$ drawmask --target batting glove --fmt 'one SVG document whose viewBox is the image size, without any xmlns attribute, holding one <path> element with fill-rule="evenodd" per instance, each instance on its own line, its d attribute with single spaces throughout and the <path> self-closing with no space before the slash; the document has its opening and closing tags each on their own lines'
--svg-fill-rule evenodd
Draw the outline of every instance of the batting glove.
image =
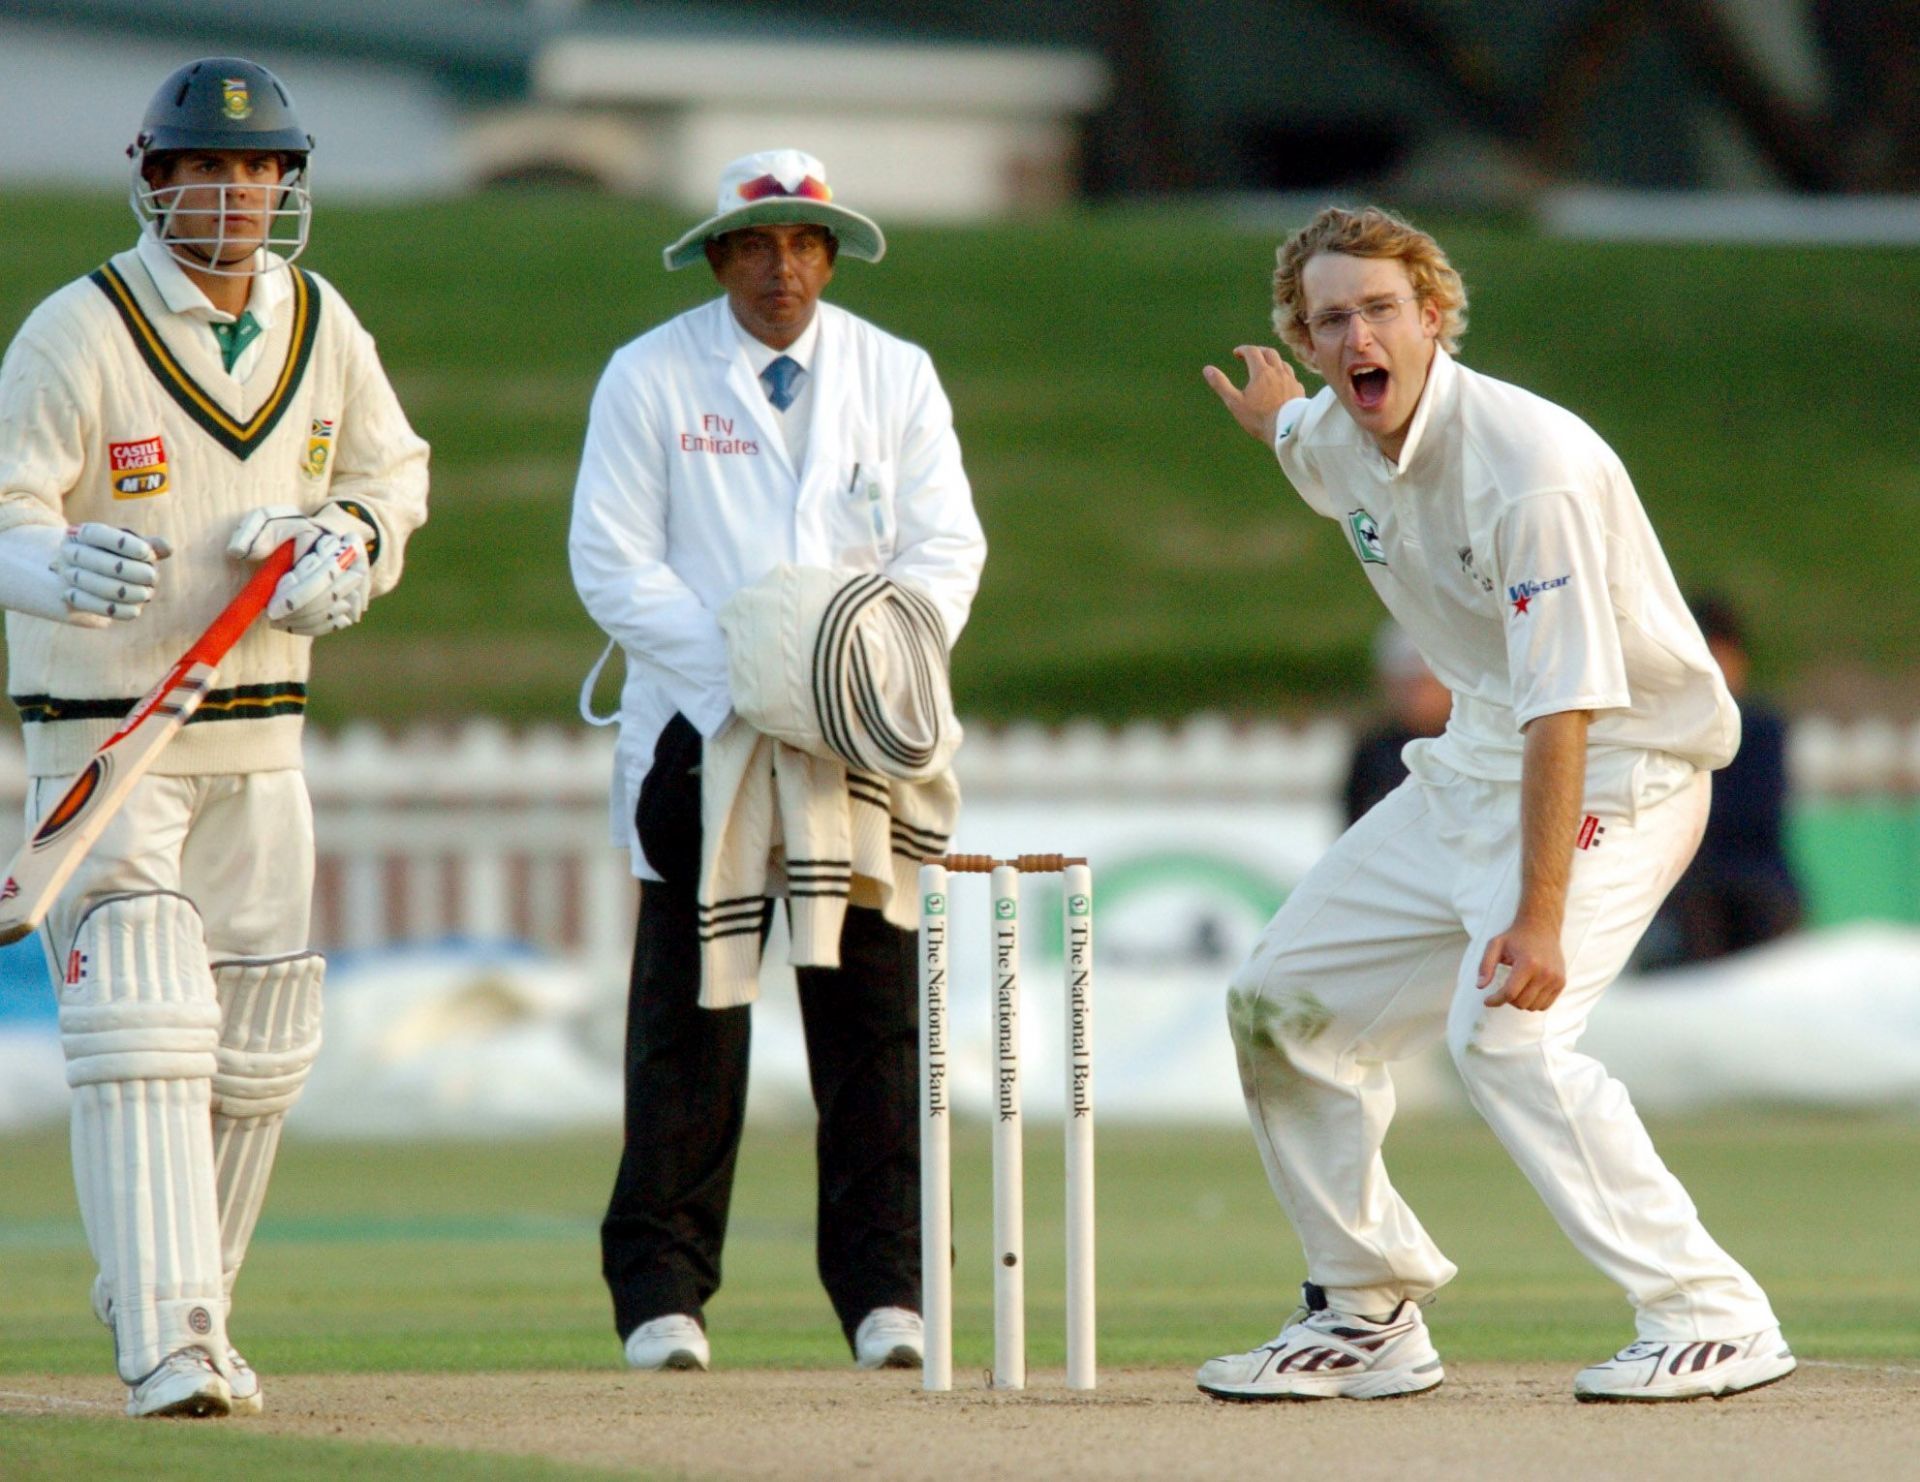
<svg viewBox="0 0 1920 1482">
<path fill-rule="evenodd" d="M 89 522 L 67 529 L 50 563 L 67 613 L 66 620 L 79 626 L 101 627 L 138 618 L 156 592 L 157 563 L 171 554 L 170 544 L 158 536 L 144 536 L 99 522 Z"/>
<path fill-rule="evenodd" d="M 277 585 L 267 611 L 269 625 L 300 636 L 315 637 L 351 626 L 362 618 L 370 599 L 370 564 L 362 536 L 327 531 L 314 540 Z M 282 534 L 280 540 L 298 537 Z"/>
<path fill-rule="evenodd" d="M 317 541 L 329 533 L 328 527 L 316 519 L 290 506 L 272 506 L 251 511 L 240 522 L 229 539 L 227 554 L 232 559 L 260 561 L 289 540 L 294 540 L 296 561 L 305 556 Z"/>
</svg>

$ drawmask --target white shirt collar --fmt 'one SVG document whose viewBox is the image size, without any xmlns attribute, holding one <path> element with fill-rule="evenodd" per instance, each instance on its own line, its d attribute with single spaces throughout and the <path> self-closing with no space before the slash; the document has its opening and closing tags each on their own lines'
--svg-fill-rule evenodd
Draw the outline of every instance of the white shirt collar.
<svg viewBox="0 0 1920 1482">
<path fill-rule="evenodd" d="M 1437 414 L 1436 407 L 1450 401 L 1457 375 L 1455 362 L 1445 349 L 1436 344 L 1425 383 L 1398 460 L 1393 465 L 1393 477 L 1398 478 L 1411 468 L 1430 424 Z"/>
<path fill-rule="evenodd" d="M 232 323 L 238 318 L 215 308 L 149 226 L 141 235 L 135 249 L 170 312 L 212 323 Z M 246 309 L 265 333 L 274 327 L 279 310 L 291 298 L 290 271 L 283 262 L 277 262 L 274 268 L 253 279 Z"/>
<path fill-rule="evenodd" d="M 811 371 L 811 362 L 815 355 L 819 337 L 821 316 L 819 307 L 816 303 L 814 314 L 806 328 L 794 343 L 783 350 L 773 348 L 760 341 L 741 325 L 729 306 L 728 317 L 745 351 L 755 375 L 761 374 L 771 362 L 783 354 L 790 357 L 804 370 Z"/>
</svg>

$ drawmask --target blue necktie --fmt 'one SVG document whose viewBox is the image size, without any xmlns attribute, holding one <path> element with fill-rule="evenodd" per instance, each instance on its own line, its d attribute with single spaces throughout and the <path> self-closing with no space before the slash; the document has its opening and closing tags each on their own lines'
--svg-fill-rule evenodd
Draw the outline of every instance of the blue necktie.
<svg viewBox="0 0 1920 1482">
<path fill-rule="evenodd" d="M 760 378 L 764 384 L 769 400 L 778 411 L 785 412 L 796 398 L 798 382 L 805 373 L 802 367 L 790 356 L 782 355 L 772 361 L 761 373 Z"/>
</svg>

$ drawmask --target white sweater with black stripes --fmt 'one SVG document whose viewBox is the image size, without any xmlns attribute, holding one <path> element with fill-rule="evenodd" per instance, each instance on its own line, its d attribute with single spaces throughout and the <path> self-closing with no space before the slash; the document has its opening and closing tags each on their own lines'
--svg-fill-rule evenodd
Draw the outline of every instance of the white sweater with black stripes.
<svg viewBox="0 0 1920 1482">
<path fill-rule="evenodd" d="M 425 520 L 428 448 L 406 421 L 367 334 L 336 290 L 316 276 L 281 265 L 288 289 L 244 381 L 226 372 L 204 318 L 173 311 L 140 252 L 130 250 L 47 298 L 27 320 L 0 365 L 0 528 L 100 521 L 166 539 L 175 553 L 162 564 L 157 595 L 139 619 L 97 631 L 12 612 L 7 615 L 8 691 L 20 712 L 30 775 L 59 777 L 78 770 L 119 725 L 129 705 L 160 677 L 240 589 L 253 568 L 224 554 L 231 531 L 254 508 L 289 505 L 367 538 L 376 596 L 397 582 L 408 536 Z M 299 767 L 311 641 L 257 622 L 226 657 L 207 700 L 153 769 L 169 776 L 239 773 Z"/>
</svg>

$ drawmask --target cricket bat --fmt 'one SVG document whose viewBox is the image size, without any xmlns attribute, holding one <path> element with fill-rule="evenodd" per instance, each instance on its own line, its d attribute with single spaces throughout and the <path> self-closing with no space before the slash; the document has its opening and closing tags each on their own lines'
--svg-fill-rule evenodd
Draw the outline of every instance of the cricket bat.
<svg viewBox="0 0 1920 1482">
<path fill-rule="evenodd" d="M 121 728 L 102 745 L 15 855 L 0 891 L 0 946 L 18 940 L 37 929 L 49 908 L 137 783 L 201 703 L 212 685 L 219 664 L 256 617 L 266 610 L 278 581 L 293 565 L 295 543 L 289 540 L 264 559 L 240 592 L 152 689 L 132 706 Z"/>
</svg>

